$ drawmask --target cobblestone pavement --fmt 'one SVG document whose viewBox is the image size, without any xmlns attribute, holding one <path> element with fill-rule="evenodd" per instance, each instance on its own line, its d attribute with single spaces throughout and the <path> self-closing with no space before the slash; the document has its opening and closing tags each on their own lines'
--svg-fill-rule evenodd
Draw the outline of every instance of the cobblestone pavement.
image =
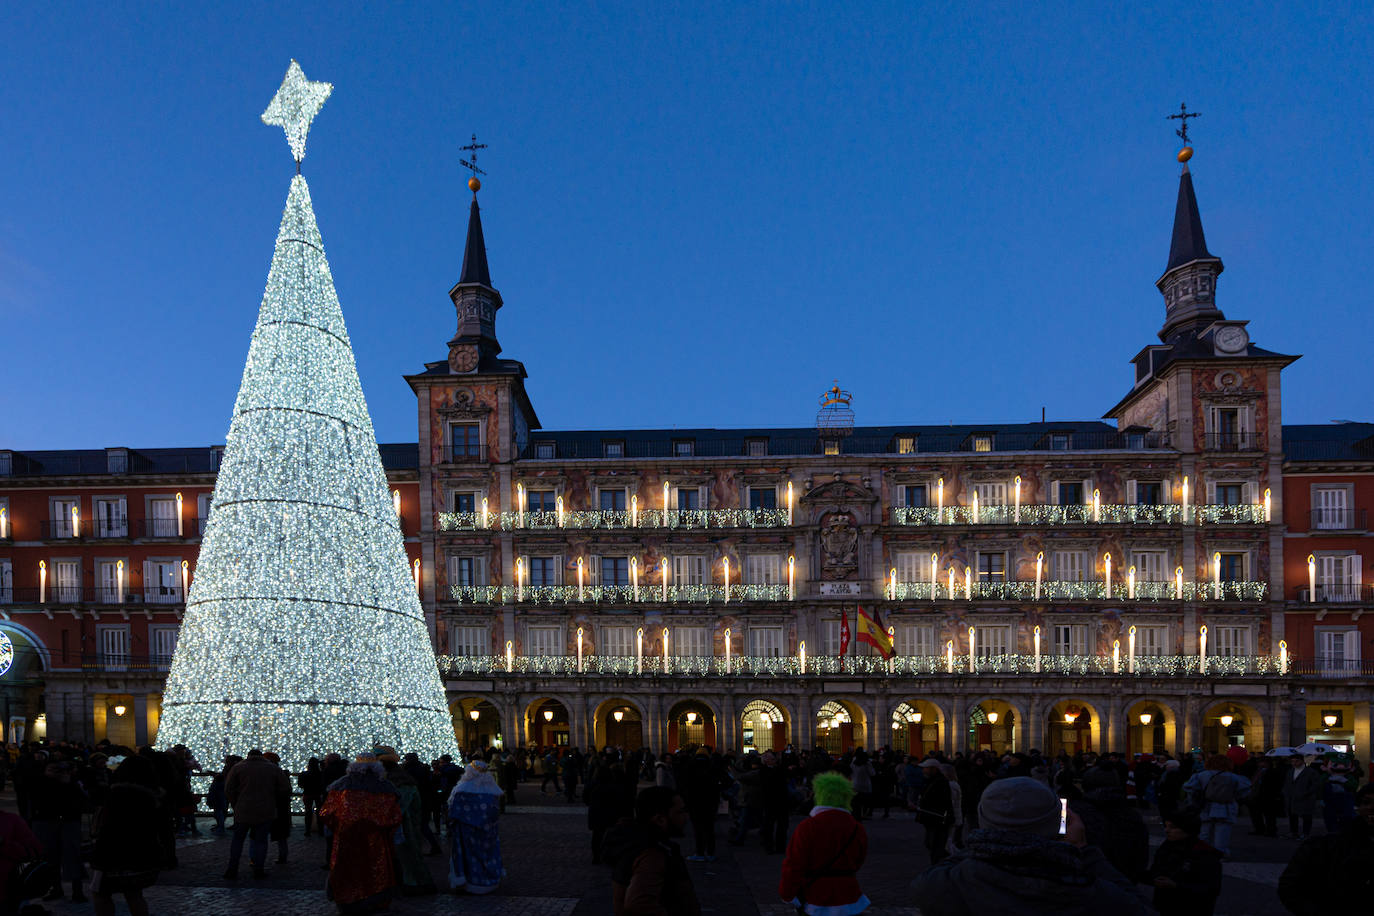
<svg viewBox="0 0 1374 916">
<path fill-rule="evenodd" d="M 447 894 L 396 900 L 390 912 L 403 916 L 480 913 L 486 916 L 607 916 L 611 912 L 608 869 L 590 864 L 589 832 L 585 826 L 585 809 L 523 788 L 520 805 L 510 807 L 500 826 L 507 878 L 496 894 L 481 898 Z M 244 863 L 241 880 L 228 883 L 221 877 L 227 860 L 229 838 L 205 836 L 179 841 L 180 868 L 162 873 L 147 895 L 154 914 L 322 916 L 337 912 L 324 896 L 323 842 L 317 837 L 304 837 L 298 823 L 291 839 L 288 865 L 269 864 L 269 877 L 255 882 Z M 754 835 L 744 847 L 725 843 L 726 824 L 719 820 L 717 862 L 689 863 L 705 913 L 711 916 L 793 916 L 794 911 L 777 899 L 776 888 L 781 856 L 764 854 Z M 873 903 L 870 916 L 918 916 L 908 890 L 911 879 L 927 865 L 920 828 L 908 814 L 893 811 L 892 817 L 866 820 L 870 843 L 870 855 L 858 878 Z M 1245 824 L 1237 824 L 1232 860 L 1227 862 L 1218 916 L 1278 916 L 1284 912 L 1275 894 L 1278 877 L 1295 845 L 1291 840 L 1250 837 Z M 90 904 L 48 903 L 55 916 L 91 913 Z M 446 857 L 428 858 L 438 884 L 446 887 Z M 1162 839 L 1160 827 L 1150 818 L 1154 845 Z M 691 854 L 691 839 L 685 839 L 683 852 Z M 128 913 L 121 900 L 118 913 Z"/>
</svg>

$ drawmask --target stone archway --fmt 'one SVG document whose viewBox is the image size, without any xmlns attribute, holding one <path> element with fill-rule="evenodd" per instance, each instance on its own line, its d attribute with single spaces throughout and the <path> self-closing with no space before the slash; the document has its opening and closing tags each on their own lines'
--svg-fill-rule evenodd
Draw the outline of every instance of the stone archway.
<svg viewBox="0 0 1374 916">
<path fill-rule="evenodd" d="M 670 708 L 667 717 L 667 750 L 670 754 L 684 747 L 694 746 L 717 747 L 717 719 L 714 711 L 706 702 L 694 698 L 679 701 Z"/>
<path fill-rule="evenodd" d="M 986 697 L 969 707 L 967 726 L 967 746 L 972 750 L 989 749 L 998 753 L 1019 751 L 1018 731 L 1022 726 L 1022 711 L 1009 700 L 998 697 Z"/>
<path fill-rule="evenodd" d="M 602 701 L 597 707 L 594 717 L 595 728 L 594 743 L 599 748 L 609 747 L 622 748 L 626 751 L 636 750 L 644 746 L 645 713 L 636 702 L 622 697 L 613 697 Z"/>
<path fill-rule="evenodd" d="M 1096 706 L 1077 698 L 1066 698 L 1054 702 L 1047 708 L 1045 736 L 1043 751 L 1047 756 L 1056 756 L 1062 752 L 1072 755 L 1082 752 L 1102 750 L 1102 717 Z"/>
<path fill-rule="evenodd" d="M 765 699 L 756 699 L 746 703 L 741 714 L 742 736 L 742 750 L 746 752 L 752 750 L 763 752 L 769 750 L 783 750 L 789 742 L 790 732 L 790 721 L 787 711 L 781 704 Z"/>
<path fill-rule="evenodd" d="M 467 696 L 450 700 L 449 707 L 457 741 L 465 755 L 491 747 L 500 748 L 504 743 L 501 711 L 491 700 L 479 696 Z"/>
<path fill-rule="evenodd" d="M 891 747 L 897 753 L 919 758 L 932 751 L 939 750 L 943 745 L 946 718 L 936 704 L 928 700 L 912 698 L 899 702 L 892 712 L 892 736 Z"/>
<path fill-rule="evenodd" d="M 832 699 L 823 704 L 816 712 L 816 745 L 833 755 L 840 755 L 856 747 L 866 747 L 866 718 L 861 707 L 850 701 L 842 699 Z"/>
<path fill-rule="evenodd" d="M 1263 751 L 1265 744 L 1265 723 L 1262 715 L 1256 708 L 1247 703 L 1234 700 L 1220 700 L 1204 708 L 1201 719 L 1201 739 L 1198 743 L 1205 755 L 1223 754 L 1233 747 L 1239 747 L 1258 754 Z"/>
<path fill-rule="evenodd" d="M 525 711 L 525 744 L 529 747 L 568 747 L 571 743 L 571 716 L 567 705 L 557 699 L 545 697 L 537 699 L 529 703 Z"/>
<path fill-rule="evenodd" d="M 1127 702 L 1124 709 L 1126 748 L 1130 755 L 1175 753 L 1178 745 L 1180 719 L 1178 712 L 1169 702 L 1151 698 L 1141 698 Z"/>
</svg>

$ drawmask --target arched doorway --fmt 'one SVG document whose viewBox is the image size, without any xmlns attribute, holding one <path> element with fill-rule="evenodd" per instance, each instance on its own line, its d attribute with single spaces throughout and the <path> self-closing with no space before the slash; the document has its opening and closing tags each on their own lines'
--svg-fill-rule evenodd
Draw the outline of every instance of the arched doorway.
<svg viewBox="0 0 1374 916">
<path fill-rule="evenodd" d="M 1227 700 L 1217 703 L 1205 710 L 1202 717 L 1202 739 L 1199 745 L 1207 755 L 1222 754 L 1234 747 L 1257 753 L 1264 749 L 1264 723 L 1259 713 L 1248 705 Z"/>
<path fill-rule="evenodd" d="M 919 758 L 931 751 L 938 750 L 941 745 L 940 728 L 941 724 L 939 708 L 925 700 L 910 699 L 899 704 L 894 708 L 892 718 L 892 739 L 891 746 L 895 752 Z"/>
<path fill-rule="evenodd" d="M 1131 754 L 1154 754 L 1173 753 L 1176 746 L 1177 726 L 1177 717 L 1173 710 L 1160 702 L 1149 700 L 1139 700 L 1127 706 L 1126 715 L 1127 750 Z"/>
<path fill-rule="evenodd" d="M 714 714 L 710 707 L 700 700 L 691 699 L 681 701 L 672 706 L 668 714 L 667 729 L 667 751 L 671 753 L 685 747 L 694 746 L 716 747 L 716 722 Z"/>
<path fill-rule="evenodd" d="M 637 750 L 643 746 L 643 716 L 638 706 L 631 701 L 621 698 L 613 698 L 602 702 L 598 707 L 596 715 L 596 742 L 598 746 L 621 748 L 627 751 Z"/>
<path fill-rule="evenodd" d="M 1053 704 L 1048 711 L 1043 751 L 1048 755 L 1057 755 L 1062 752 L 1070 755 L 1097 750 L 1101 744 L 1100 719 L 1095 709 L 1085 702 L 1074 699 L 1066 699 Z"/>
<path fill-rule="evenodd" d="M 861 708 L 845 700 L 832 700 L 825 703 L 816 713 L 816 744 L 832 755 L 842 754 L 856 747 L 865 747 L 866 725 Z"/>
<path fill-rule="evenodd" d="M 466 697 L 449 704 L 456 737 L 462 750 L 466 753 L 482 750 L 489 747 L 500 748 L 503 744 L 501 716 L 496 706 L 486 699 L 475 697 Z"/>
<path fill-rule="evenodd" d="M 787 746 L 789 736 L 786 712 L 778 705 L 768 700 L 758 699 L 749 702 L 744 708 L 741 718 L 744 751 L 754 750 L 761 753 L 768 750 L 782 750 Z"/>
<path fill-rule="evenodd" d="M 570 742 L 570 717 L 566 706 L 558 700 L 550 699 L 541 699 L 533 702 L 527 707 L 525 727 L 527 745 L 533 747 L 567 747 Z"/>
<path fill-rule="evenodd" d="M 970 710 L 968 722 L 968 746 L 974 750 L 985 749 L 1000 753 L 1017 751 L 1016 741 L 1017 712 L 1006 700 L 991 698 L 982 701 Z"/>
</svg>

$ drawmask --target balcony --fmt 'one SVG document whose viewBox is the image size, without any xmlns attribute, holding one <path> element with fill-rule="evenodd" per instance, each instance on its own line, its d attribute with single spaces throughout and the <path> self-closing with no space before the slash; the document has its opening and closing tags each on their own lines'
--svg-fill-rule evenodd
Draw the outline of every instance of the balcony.
<svg viewBox="0 0 1374 916">
<path fill-rule="evenodd" d="M 1318 508 L 1310 511 L 1310 531 L 1362 531 L 1367 530 L 1366 509 L 1326 509 Z"/>
<path fill-rule="evenodd" d="M 1002 505 L 979 506 L 976 514 L 971 506 L 895 508 L 891 510 L 892 524 L 904 526 L 964 525 L 1038 526 L 1067 526 L 1102 524 L 1169 525 L 1186 524 L 1209 525 L 1264 524 L 1265 518 L 1264 505 L 1205 505 L 1184 507 L 1177 504 L 1151 505 L 1023 505 L 1019 507 Z"/>
<path fill-rule="evenodd" d="M 513 604 L 557 605 L 581 603 L 606 605 L 649 604 L 725 604 L 737 602 L 774 602 L 788 600 L 788 587 L 784 585 L 734 584 L 729 586 L 728 599 L 724 584 L 668 585 L 666 591 L 662 585 L 643 584 L 637 587 L 626 585 L 564 585 L 542 586 L 453 586 L 450 590 L 450 600 L 465 604 Z"/>
<path fill-rule="evenodd" d="M 1206 434 L 1204 442 L 1204 450 L 1215 452 L 1235 452 L 1264 451 L 1266 447 L 1266 436 L 1253 432 L 1215 432 Z"/>
<path fill-rule="evenodd" d="M 1318 656 L 1314 658 L 1290 658 L 1290 669 L 1293 673 L 1301 676 L 1338 679 L 1343 678 L 1374 677 L 1374 659 L 1348 659 L 1341 657 Z"/>
<path fill-rule="evenodd" d="M 441 450 L 441 463 L 448 464 L 470 465 L 487 463 L 488 459 L 485 449 L 479 445 L 469 445 L 446 443 Z"/>
<path fill-rule="evenodd" d="M 952 587 L 947 582 L 896 583 L 895 590 L 889 584 L 883 591 L 889 601 L 964 601 L 979 600 L 1028 602 L 1075 601 L 1099 602 L 1109 600 L 1143 603 L 1169 602 L 1264 601 L 1269 583 L 1263 581 L 1194 582 L 1182 584 L 1181 596 L 1176 582 L 1135 582 L 1133 595 L 1128 584 L 1114 582 L 1109 596 L 1105 583 L 1098 581 L 1043 581 L 1037 589 L 1035 581 L 973 582 L 966 588 L 962 578 L 956 578 Z"/>
<path fill-rule="evenodd" d="M 81 535 L 89 534 L 89 526 L 83 524 L 78 528 L 73 525 L 72 519 L 66 518 L 53 520 L 43 520 L 40 524 L 40 535 L 42 540 L 53 540 L 72 539 L 77 537 L 78 529 Z"/>
<path fill-rule="evenodd" d="M 139 521 L 137 525 L 137 536 L 143 538 L 172 539 L 198 536 L 203 531 L 198 518 L 183 518 L 179 528 L 177 518 L 146 518 Z"/>
<path fill-rule="evenodd" d="M 789 523 L 787 510 L 783 509 L 738 509 L 672 510 L 665 515 L 664 510 L 587 510 L 518 512 L 441 512 L 438 519 L 440 531 L 491 530 L 620 529 L 673 529 L 690 530 L 786 527 Z"/>
<path fill-rule="evenodd" d="M 170 668 L 173 656 L 164 654 L 140 655 L 121 653 L 105 653 L 101 654 L 83 654 L 80 658 L 80 663 L 83 670 L 90 671 L 117 672 L 147 672 L 166 673 Z"/>
<path fill-rule="evenodd" d="M 899 656 L 885 662 L 880 656 L 852 656 L 841 660 L 833 656 L 769 656 L 713 656 L 667 657 L 646 653 L 642 657 L 585 655 L 580 662 L 576 655 L 521 655 L 439 656 L 437 660 L 442 677 L 492 677 L 498 675 L 646 677 L 757 677 L 761 678 L 838 676 L 845 677 L 942 677 L 957 678 L 1041 674 L 1066 676 L 1125 677 L 1282 677 L 1281 659 L 1271 656 L 1210 656 L 1204 660 L 1194 656 L 1137 656 L 1133 661 L 1124 656 L 980 655 L 972 659 L 966 654 Z M 1290 663 L 1288 674 L 1297 673 Z"/>
<path fill-rule="evenodd" d="M 126 607 L 134 605 L 180 605 L 184 603 L 184 596 L 180 586 L 144 588 L 126 588 L 121 592 L 118 588 L 65 586 L 50 583 L 42 592 L 37 588 L 14 588 L 0 591 L 0 604 L 59 607 L 73 605 L 101 607 L 106 606 Z"/>
<path fill-rule="evenodd" d="M 121 538 L 129 538 L 130 530 L 129 520 L 125 518 L 113 518 L 101 517 L 94 520 L 89 527 L 89 536 L 100 539 Z"/>
<path fill-rule="evenodd" d="M 1301 604 L 1342 604 L 1369 603 L 1374 601 L 1374 586 L 1355 584 L 1326 584 L 1318 583 L 1314 593 L 1306 586 L 1296 589 L 1297 602 Z"/>
</svg>

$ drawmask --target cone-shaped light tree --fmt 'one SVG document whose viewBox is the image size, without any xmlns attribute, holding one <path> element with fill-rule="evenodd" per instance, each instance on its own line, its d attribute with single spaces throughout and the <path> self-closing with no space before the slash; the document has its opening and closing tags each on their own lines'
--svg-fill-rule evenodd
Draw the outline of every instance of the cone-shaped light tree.
<svg viewBox="0 0 1374 916">
<path fill-rule="evenodd" d="M 459 752 L 416 586 L 412 579 L 351 348 L 306 184 L 299 172 L 309 123 L 333 88 L 329 83 L 307 81 L 295 61 L 262 120 L 283 126 L 297 163 L 230 427 L 180 636 L 164 694 L 158 743 L 187 745 L 205 763 L 255 747 L 280 753 L 284 766 L 301 770 L 311 755 L 353 751 L 379 742 L 427 758 Z"/>
</svg>

